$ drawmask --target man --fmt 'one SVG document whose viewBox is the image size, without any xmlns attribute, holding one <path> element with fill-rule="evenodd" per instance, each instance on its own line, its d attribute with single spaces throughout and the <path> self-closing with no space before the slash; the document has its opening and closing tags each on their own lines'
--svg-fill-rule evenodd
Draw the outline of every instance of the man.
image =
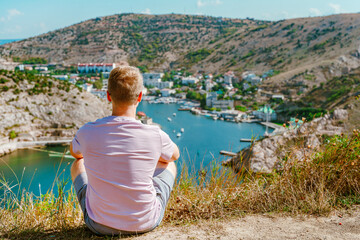
<svg viewBox="0 0 360 240">
<path fill-rule="evenodd" d="M 145 125 L 135 119 L 136 109 L 142 97 L 143 82 L 142 76 L 137 68 L 128 66 L 122 66 L 112 70 L 108 82 L 107 98 L 112 104 L 112 115 L 86 124 L 79 129 L 70 146 L 71 155 L 76 159 L 71 168 L 71 175 L 80 205 L 84 214 L 84 220 L 89 229 L 97 234 L 109 235 L 122 234 L 136 234 L 151 231 L 159 225 L 164 215 L 165 210 L 176 176 L 176 167 L 173 161 L 179 159 L 179 149 L 171 140 L 168 135 L 156 126 Z"/>
</svg>

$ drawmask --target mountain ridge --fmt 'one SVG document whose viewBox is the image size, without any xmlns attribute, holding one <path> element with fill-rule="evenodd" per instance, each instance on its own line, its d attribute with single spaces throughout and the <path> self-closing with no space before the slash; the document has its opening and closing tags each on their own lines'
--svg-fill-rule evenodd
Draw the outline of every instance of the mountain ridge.
<svg viewBox="0 0 360 240">
<path fill-rule="evenodd" d="M 0 46 L 0 54 L 5 57 L 20 56 L 24 57 L 31 56 L 41 57 L 51 61 L 75 64 L 79 62 L 108 62 L 127 61 L 135 65 L 146 65 L 155 70 L 173 67 L 187 67 L 193 70 L 199 70 L 219 72 L 229 69 L 239 71 L 252 68 L 261 70 L 273 68 L 284 70 L 300 64 L 317 62 L 305 59 L 310 55 L 315 58 L 326 59 L 337 57 L 340 47 L 346 54 L 355 48 L 356 33 L 359 33 L 360 19 L 360 14 L 349 14 L 333 15 L 322 17 L 289 19 L 274 22 L 249 19 L 238 19 L 183 15 L 174 14 L 162 15 L 119 14 L 89 20 L 21 41 Z M 202 49 L 210 50 L 205 54 L 201 53 Z"/>
</svg>

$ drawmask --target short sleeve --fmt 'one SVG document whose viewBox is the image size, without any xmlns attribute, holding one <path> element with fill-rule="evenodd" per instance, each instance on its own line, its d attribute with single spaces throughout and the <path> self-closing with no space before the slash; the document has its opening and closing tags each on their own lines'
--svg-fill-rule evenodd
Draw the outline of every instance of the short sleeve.
<svg viewBox="0 0 360 240">
<path fill-rule="evenodd" d="M 79 134 L 77 133 L 72 141 L 72 149 L 75 154 L 81 154 L 81 146 L 77 135 Z"/>
<path fill-rule="evenodd" d="M 174 145 L 175 145 L 168 135 L 163 131 L 160 128 L 159 133 L 160 131 L 161 145 L 161 157 L 165 160 L 170 160 L 174 153 Z"/>
</svg>

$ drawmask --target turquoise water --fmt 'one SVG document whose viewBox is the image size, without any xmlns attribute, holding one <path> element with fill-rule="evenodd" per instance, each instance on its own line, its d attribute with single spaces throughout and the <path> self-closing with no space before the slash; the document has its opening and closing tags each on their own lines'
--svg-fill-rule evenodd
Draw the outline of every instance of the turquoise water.
<svg viewBox="0 0 360 240">
<path fill-rule="evenodd" d="M 217 162 L 225 159 L 219 155 L 219 151 L 224 150 L 237 152 L 250 144 L 240 142 L 240 138 L 249 138 L 262 136 L 266 130 L 263 125 L 251 123 L 236 123 L 210 119 L 199 115 L 194 115 L 187 111 L 178 111 L 179 104 L 151 104 L 144 102 L 139 106 L 138 110 L 144 112 L 153 119 L 154 122 L 160 124 L 163 129 L 179 147 L 182 157 L 187 163 L 190 162 L 198 170 L 202 162 L 205 165 L 215 158 Z M 175 135 L 179 133 L 181 128 L 184 128 L 184 132 L 179 138 Z M 173 120 L 170 122 L 166 119 L 169 117 Z M 176 112 L 176 118 L 172 115 Z"/>
<path fill-rule="evenodd" d="M 21 40 L 22 39 L 0 39 L 0 45 L 2 45 L 13 42 Z"/>
<path fill-rule="evenodd" d="M 236 152 L 250 144 L 248 143 L 241 143 L 239 138 L 249 138 L 261 136 L 265 133 L 265 127 L 259 124 L 249 123 L 235 123 L 209 119 L 203 116 L 197 116 L 185 111 L 177 111 L 179 105 L 175 104 L 151 104 L 144 102 L 139 105 L 138 111 L 142 111 L 152 118 L 154 122 L 160 124 L 163 129 L 179 147 L 181 153 L 181 157 L 178 161 L 180 166 L 184 163 L 193 170 L 197 171 L 214 161 L 219 163 L 227 158 L 219 155 L 219 151 L 224 150 Z M 62 160 L 58 157 L 49 157 L 49 151 L 53 151 L 62 153 L 69 147 L 63 146 L 57 147 L 48 147 L 42 151 L 29 149 L 23 150 L 19 150 L 11 154 L 4 156 L 0 162 L 0 172 L 7 181 L 11 182 L 11 186 L 16 185 L 17 181 L 13 174 L 15 173 L 22 184 L 21 187 L 26 189 L 38 195 L 45 192 L 53 186 L 56 174 L 58 171 L 59 181 L 70 180 L 70 166 L 72 159 L 66 158 Z M 181 127 L 185 129 L 180 138 L 175 135 L 180 132 Z M 66 188 L 70 188 L 70 183 L 67 183 Z M 169 116 L 173 121 L 168 121 Z M 17 187 L 13 188 L 16 192 Z M 176 116 L 172 115 L 176 112 Z"/>
</svg>

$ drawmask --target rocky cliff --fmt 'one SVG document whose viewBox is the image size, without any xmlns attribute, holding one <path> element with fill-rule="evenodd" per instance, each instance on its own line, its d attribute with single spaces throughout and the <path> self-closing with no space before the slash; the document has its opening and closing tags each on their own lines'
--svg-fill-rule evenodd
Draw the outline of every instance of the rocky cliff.
<svg viewBox="0 0 360 240">
<path fill-rule="evenodd" d="M 47 139 L 69 139 L 73 137 L 79 127 L 87 122 L 92 121 L 110 114 L 110 105 L 106 102 L 93 95 L 78 88 L 65 81 L 61 81 L 52 78 L 36 76 L 31 74 L 25 73 L 0 70 L 0 145 L 13 142 L 24 141 L 33 141 Z"/>
<path fill-rule="evenodd" d="M 237 172 L 244 168 L 257 172 L 270 172 L 275 168 L 281 168 L 283 159 L 288 159 L 303 161 L 312 157 L 321 146 L 324 136 L 328 136 L 339 135 L 348 130 L 345 122 L 349 120 L 348 111 L 343 109 L 336 109 L 332 115 L 327 114 L 323 117 L 315 119 L 313 121 L 302 124 L 297 129 L 287 130 L 281 134 L 263 139 L 254 143 L 249 147 L 240 152 L 234 157 L 224 162 L 223 165 L 231 167 Z"/>
</svg>

